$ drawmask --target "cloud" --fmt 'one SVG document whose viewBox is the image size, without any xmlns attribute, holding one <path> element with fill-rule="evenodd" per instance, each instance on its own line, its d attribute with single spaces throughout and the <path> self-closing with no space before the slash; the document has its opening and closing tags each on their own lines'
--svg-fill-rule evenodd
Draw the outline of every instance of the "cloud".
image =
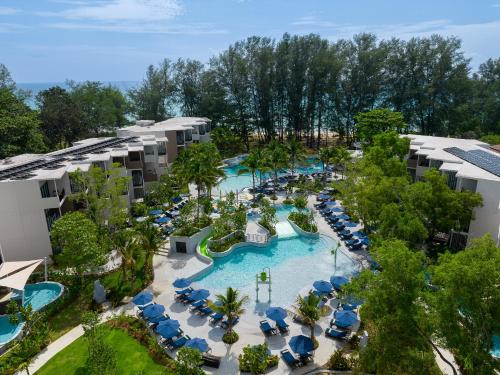
<svg viewBox="0 0 500 375">
<path fill-rule="evenodd" d="M 0 15 L 11 15 L 19 12 L 19 10 L 14 8 L 6 7 L 4 7 L 0 6 Z"/>
<path fill-rule="evenodd" d="M 20 32 L 25 31 L 29 29 L 29 27 L 24 25 L 19 24 L 7 23 L 0 23 L 0 33 L 9 33 Z"/>
</svg>

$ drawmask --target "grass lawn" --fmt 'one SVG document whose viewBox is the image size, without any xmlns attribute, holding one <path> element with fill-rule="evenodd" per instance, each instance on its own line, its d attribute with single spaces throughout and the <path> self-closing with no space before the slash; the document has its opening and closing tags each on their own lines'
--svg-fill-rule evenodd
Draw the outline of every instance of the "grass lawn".
<svg viewBox="0 0 500 375">
<path fill-rule="evenodd" d="M 125 332 L 119 329 L 112 329 L 104 326 L 107 333 L 105 341 L 115 349 L 117 364 L 116 374 L 135 375 L 141 373 L 151 375 L 167 374 L 166 369 L 152 360 L 146 348 L 139 343 Z M 40 370 L 35 373 L 38 375 L 81 375 L 86 374 L 85 363 L 87 356 L 87 343 L 85 339 L 81 337 L 60 352 L 44 365 Z"/>
</svg>

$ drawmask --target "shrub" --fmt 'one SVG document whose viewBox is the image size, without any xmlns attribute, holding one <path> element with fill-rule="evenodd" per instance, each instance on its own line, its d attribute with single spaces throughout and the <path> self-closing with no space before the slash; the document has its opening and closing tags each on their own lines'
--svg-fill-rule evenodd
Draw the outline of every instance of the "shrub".
<svg viewBox="0 0 500 375">
<path fill-rule="evenodd" d="M 243 354 L 239 354 L 239 367 L 240 371 L 245 372 L 250 372 L 253 374 L 262 374 L 268 369 L 277 365 L 279 361 L 278 356 L 274 355 L 270 355 L 268 347 L 266 343 L 258 345 L 252 346 L 248 345 L 243 348 Z"/>
<path fill-rule="evenodd" d="M 296 212 L 291 212 L 288 218 L 290 220 L 303 230 L 308 232 L 315 233 L 318 231 L 316 224 L 312 221 L 311 220 L 310 216 L 306 213 Z"/>
<path fill-rule="evenodd" d="M 230 331 L 232 332 L 227 332 L 223 335 L 222 340 L 224 343 L 229 344 L 233 344 L 238 341 L 239 337 L 239 335 L 234 331 Z"/>
<path fill-rule="evenodd" d="M 279 198 L 275 195 L 277 194 L 272 194 L 270 197 L 271 200 L 275 201 Z"/>
<path fill-rule="evenodd" d="M 341 371 L 345 371 L 350 369 L 350 362 L 348 358 L 342 349 L 338 350 L 336 350 L 330 357 L 328 361 L 327 365 L 329 369 Z"/>
<path fill-rule="evenodd" d="M 209 249 L 210 251 L 217 252 L 223 252 L 227 250 L 232 246 L 237 243 L 244 242 L 245 240 L 245 236 L 243 232 L 237 232 L 232 238 L 224 241 L 225 242 L 220 243 L 216 243 L 210 244 Z"/>
<path fill-rule="evenodd" d="M 352 350 L 355 350 L 359 348 L 360 339 L 358 335 L 354 334 L 349 340 L 348 342 L 349 346 Z"/>
<path fill-rule="evenodd" d="M 292 201 L 294 200 L 290 198 L 286 198 L 283 202 L 283 204 L 287 205 L 291 205 L 295 202 Z"/>
</svg>

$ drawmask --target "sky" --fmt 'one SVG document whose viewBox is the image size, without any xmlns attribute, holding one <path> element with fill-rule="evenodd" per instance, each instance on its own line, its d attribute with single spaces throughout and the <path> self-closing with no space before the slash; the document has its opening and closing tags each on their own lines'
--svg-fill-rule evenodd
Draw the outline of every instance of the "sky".
<svg viewBox="0 0 500 375">
<path fill-rule="evenodd" d="M 252 35 L 268 36 L 279 39 L 283 33 L 300 34 L 316 33 L 332 41 L 342 38 L 349 38 L 359 32 L 373 32 L 381 39 L 394 37 L 406 39 L 438 33 L 447 36 L 453 35 L 462 39 L 464 54 L 471 59 L 471 65 L 474 70 L 487 58 L 500 58 L 500 0 L 224 0 L 0 0 L 0 62 L 7 66 L 16 82 L 61 82 L 65 80 L 137 81 L 143 79 L 147 65 L 159 63 L 162 59 L 193 58 L 206 62 L 234 42 Z"/>
</svg>

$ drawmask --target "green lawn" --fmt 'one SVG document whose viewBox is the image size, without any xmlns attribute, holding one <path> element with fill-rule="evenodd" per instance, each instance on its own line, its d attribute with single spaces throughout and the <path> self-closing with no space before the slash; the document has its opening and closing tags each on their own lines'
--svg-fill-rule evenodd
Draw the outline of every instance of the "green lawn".
<svg viewBox="0 0 500 375">
<path fill-rule="evenodd" d="M 106 338 L 106 342 L 114 348 L 116 352 L 117 365 L 116 374 L 125 374 L 135 375 L 140 373 L 150 375 L 163 374 L 167 373 L 164 367 L 154 362 L 148 353 L 147 349 L 122 330 L 104 327 L 107 333 Z M 44 365 L 40 370 L 35 373 L 38 375 L 81 375 L 86 374 L 85 365 L 87 354 L 87 343 L 85 339 L 81 337 L 60 352 Z"/>
</svg>

